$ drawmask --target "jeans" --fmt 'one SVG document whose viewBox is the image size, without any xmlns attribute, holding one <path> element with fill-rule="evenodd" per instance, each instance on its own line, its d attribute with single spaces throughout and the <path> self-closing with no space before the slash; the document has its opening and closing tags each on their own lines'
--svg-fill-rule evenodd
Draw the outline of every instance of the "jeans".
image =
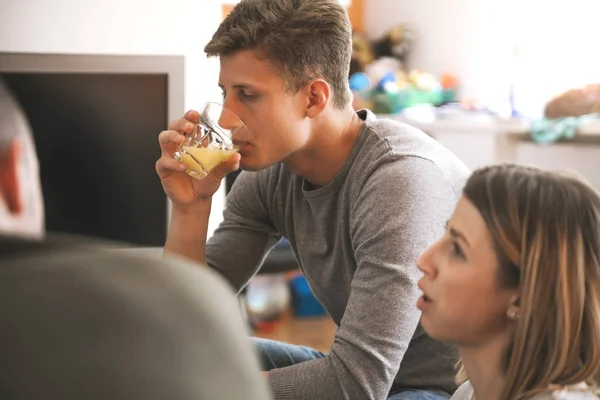
<svg viewBox="0 0 600 400">
<path fill-rule="evenodd" d="M 262 370 L 267 371 L 277 368 L 282 368 L 306 361 L 326 357 L 327 354 L 318 351 L 309 347 L 294 345 L 272 340 L 257 338 L 252 338 L 253 342 L 258 354 Z M 450 398 L 448 394 L 444 392 L 406 389 L 401 391 L 394 391 L 393 388 L 387 400 L 446 400 Z"/>
<path fill-rule="evenodd" d="M 394 394 L 390 394 L 386 400 L 446 400 L 450 398 L 450 395 L 444 392 L 440 391 L 413 390 L 412 390 L 404 390 Z"/>
</svg>

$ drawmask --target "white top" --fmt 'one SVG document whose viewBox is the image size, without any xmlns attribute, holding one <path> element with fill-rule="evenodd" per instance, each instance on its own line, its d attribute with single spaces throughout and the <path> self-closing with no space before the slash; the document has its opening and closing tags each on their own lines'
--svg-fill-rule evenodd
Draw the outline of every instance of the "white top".
<svg viewBox="0 0 600 400">
<path fill-rule="evenodd" d="M 595 400 L 599 399 L 588 387 L 584 382 L 580 384 L 559 388 L 535 396 L 530 400 Z M 473 388 L 468 380 L 459 387 L 450 400 L 474 400 Z"/>
</svg>

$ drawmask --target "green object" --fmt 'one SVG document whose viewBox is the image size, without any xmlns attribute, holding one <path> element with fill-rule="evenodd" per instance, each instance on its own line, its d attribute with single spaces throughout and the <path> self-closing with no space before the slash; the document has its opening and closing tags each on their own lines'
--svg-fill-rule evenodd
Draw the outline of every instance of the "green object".
<svg viewBox="0 0 600 400">
<path fill-rule="evenodd" d="M 553 119 L 546 119 L 546 118 L 534 121 L 531 123 L 530 133 L 534 142 L 542 144 L 552 143 L 562 139 L 572 139 L 575 135 L 579 127 L 581 122 L 579 117 L 565 117 L 567 118 Z"/>
<path fill-rule="evenodd" d="M 448 103 L 455 102 L 456 100 L 456 91 L 454 90 L 444 90 L 441 92 L 442 102 L 443 103 Z"/>
<path fill-rule="evenodd" d="M 372 92 L 373 112 L 380 114 L 393 114 L 401 111 L 403 107 L 400 95 L 398 92 L 394 93 L 376 90 L 377 91 Z"/>
<path fill-rule="evenodd" d="M 435 106 L 455 100 L 455 92 L 451 90 L 441 90 L 427 91 L 413 88 L 409 88 L 404 90 L 400 90 L 396 92 L 387 92 L 381 89 L 372 92 L 372 98 L 374 106 L 374 113 L 391 114 L 397 113 L 406 108 L 421 104 L 431 104 Z"/>
</svg>

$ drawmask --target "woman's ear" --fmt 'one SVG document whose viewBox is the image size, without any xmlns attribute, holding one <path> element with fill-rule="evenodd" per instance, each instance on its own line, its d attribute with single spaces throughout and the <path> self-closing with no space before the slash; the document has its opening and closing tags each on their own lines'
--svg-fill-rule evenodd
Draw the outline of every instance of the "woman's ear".
<svg viewBox="0 0 600 400">
<path fill-rule="evenodd" d="M 0 164 L 0 192 L 11 213 L 17 215 L 22 213 L 23 209 L 23 201 L 21 193 L 21 184 L 20 180 L 19 167 L 21 163 L 22 151 L 23 148 L 21 142 L 16 139 L 14 139 L 8 147 L 8 151 L 3 154 L 3 159 Z"/>
<path fill-rule="evenodd" d="M 306 111 L 309 118 L 313 118 L 319 115 L 326 107 L 331 95 L 331 89 L 328 83 L 321 79 L 311 81 L 306 87 L 308 98 L 308 102 Z"/>
<path fill-rule="evenodd" d="M 512 320 L 517 320 L 519 316 L 520 306 L 520 298 L 518 294 L 514 294 L 516 295 L 511 296 L 511 299 L 510 304 L 507 310 L 507 317 Z"/>
</svg>

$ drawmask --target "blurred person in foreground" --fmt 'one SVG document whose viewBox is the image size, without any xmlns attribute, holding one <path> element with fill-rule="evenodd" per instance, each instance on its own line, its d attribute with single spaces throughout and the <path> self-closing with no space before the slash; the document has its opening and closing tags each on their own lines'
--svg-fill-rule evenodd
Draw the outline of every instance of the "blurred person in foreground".
<svg viewBox="0 0 600 400">
<path fill-rule="evenodd" d="M 71 236 L 45 235 L 43 205 L 35 146 L 25 115 L 0 77 L 0 327 L 0 399 L 147 399 L 210 400 L 269 399 L 268 390 L 260 376 L 257 362 L 231 290 L 219 277 L 184 260 L 166 257 L 161 259 L 115 250 L 113 244 Z"/>
</svg>

